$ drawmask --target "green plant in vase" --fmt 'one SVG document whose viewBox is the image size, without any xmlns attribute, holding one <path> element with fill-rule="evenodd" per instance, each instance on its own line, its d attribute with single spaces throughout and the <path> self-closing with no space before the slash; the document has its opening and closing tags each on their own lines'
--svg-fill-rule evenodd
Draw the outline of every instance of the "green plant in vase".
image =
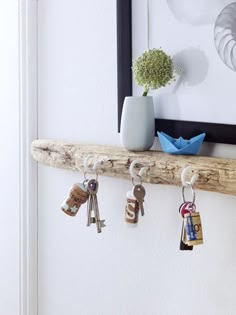
<svg viewBox="0 0 236 315">
<path fill-rule="evenodd" d="M 174 79 L 174 65 L 171 57 L 166 54 L 161 48 L 159 49 L 154 48 L 146 51 L 140 56 L 134 60 L 132 68 L 135 80 L 137 84 L 144 87 L 144 91 L 142 95 L 146 97 L 150 89 L 158 89 L 167 85 L 170 81 Z"/>
<path fill-rule="evenodd" d="M 140 151 L 149 150 L 153 145 L 155 130 L 155 120 L 153 98 L 148 95 L 150 89 L 158 89 L 167 85 L 174 77 L 174 67 L 172 59 L 161 49 L 151 49 L 146 51 L 134 61 L 132 69 L 134 74 L 134 77 L 138 85 L 145 87 L 142 96 L 127 96 L 124 101 L 122 113 L 121 126 L 121 143 L 126 149 L 134 151 Z"/>
</svg>

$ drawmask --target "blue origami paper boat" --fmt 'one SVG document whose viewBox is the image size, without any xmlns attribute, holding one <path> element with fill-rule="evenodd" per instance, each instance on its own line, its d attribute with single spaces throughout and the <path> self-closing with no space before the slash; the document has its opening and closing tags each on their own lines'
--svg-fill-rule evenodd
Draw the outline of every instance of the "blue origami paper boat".
<svg viewBox="0 0 236 315">
<path fill-rule="evenodd" d="M 157 132 L 161 146 L 163 151 L 167 153 L 179 155 L 181 154 L 186 155 L 194 155 L 198 153 L 201 145 L 204 139 L 206 134 L 204 133 L 203 133 L 192 138 L 188 140 L 186 140 L 181 137 L 177 139 L 174 138 L 168 135 L 163 132 Z"/>
</svg>

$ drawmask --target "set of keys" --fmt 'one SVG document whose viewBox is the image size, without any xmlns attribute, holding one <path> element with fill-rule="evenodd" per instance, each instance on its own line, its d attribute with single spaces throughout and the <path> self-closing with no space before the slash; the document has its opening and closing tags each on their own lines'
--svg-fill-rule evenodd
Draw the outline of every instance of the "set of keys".
<svg viewBox="0 0 236 315">
<path fill-rule="evenodd" d="M 67 215 L 74 216 L 76 215 L 81 205 L 87 202 L 87 225 L 96 224 L 97 232 L 101 234 L 103 226 L 105 228 L 105 220 L 101 220 L 99 210 L 97 196 L 99 184 L 97 179 L 98 175 L 96 171 L 96 178 L 90 179 L 90 180 L 86 178 L 86 172 L 83 174 L 85 179 L 83 183 L 77 183 L 72 186 L 67 197 L 62 204 L 61 208 Z M 180 245 L 180 250 L 193 250 L 193 246 L 196 245 L 203 244 L 203 237 L 200 213 L 196 212 L 195 197 L 195 191 L 193 187 L 194 182 L 191 178 L 191 182 L 187 182 L 182 180 L 182 194 L 183 202 L 180 207 L 179 211 L 183 219 L 182 225 Z M 141 168 L 139 174 L 135 174 L 133 168 L 137 161 L 132 161 L 130 168 L 130 172 L 132 179 L 133 186 L 132 190 L 128 191 L 125 210 L 125 221 L 132 226 L 137 225 L 140 212 L 142 217 L 144 215 L 144 200 L 146 193 L 144 186 L 142 184 L 142 174 L 144 173 L 145 167 Z M 192 194 L 192 201 L 186 201 L 185 194 L 185 189 L 189 187 Z M 134 184 L 134 180 L 139 180 L 138 184 Z M 185 175 L 187 168 L 183 171 L 182 175 Z"/>
<path fill-rule="evenodd" d="M 87 226 L 89 226 L 92 224 L 96 224 L 98 234 L 102 232 L 102 228 L 105 227 L 105 220 L 101 220 L 100 217 L 98 204 L 97 197 L 98 187 L 99 185 L 97 180 L 96 179 L 92 179 L 88 181 L 87 186 L 87 190 L 89 194 L 89 197 L 87 203 Z"/>
<path fill-rule="evenodd" d="M 99 185 L 97 179 L 91 179 L 89 180 L 85 178 L 84 183 L 77 183 L 72 186 L 67 197 L 63 202 L 61 206 L 61 210 L 65 213 L 70 216 L 75 216 L 78 212 L 82 204 L 87 203 L 87 226 L 90 226 L 92 224 L 96 224 L 98 234 L 102 232 L 102 228 L 105 227 L 105 220 L 101 220 L 100 217 L 97 197 L 98 187 Z"/>
<path fill-rule="evenodd" d="M 144 202 L 144 198 L 146 194 L 145 189 L 142 185 L 142 182 L 139 184 L 134 185 L 133 189 L 127 193 L 127 201 L 125 209 L 125 221 L 130 224 L 135 225 L 138 223 L 139 211 L 140 211 L 142 216 L 144 216 L 144 208 L 143 204 Z"/>
<path fill-rule="evenodd" d="M 187 201 L 186 202 L 184 193 L 185 189 L 188 186 L 183 186 L 182 188 L 183 204 L 180 206 L 179 211 L 183 219 L 181 236 L 180 245 L 180 250 L 193 250 L 193 246 L 196 245 L 203 244 L 203 237 L 201 221 L 200 214 L 199 212 L 196 212 L 195 197 L 195 192 L 192 186 L 190 184 L 189 186 L 192 192 L 193 197 L 193 201 Z"/>
</svg>

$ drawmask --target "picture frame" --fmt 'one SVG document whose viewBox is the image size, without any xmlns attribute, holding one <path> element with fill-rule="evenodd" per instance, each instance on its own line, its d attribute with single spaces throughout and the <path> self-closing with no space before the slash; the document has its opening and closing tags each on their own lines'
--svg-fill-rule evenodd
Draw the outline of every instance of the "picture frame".
<svg viewBox="0 0 236 315">
<path fill-rule="evenodd" d="M 116 5 L 117 13 L 117 78 L 118 124 L 118 132 L 120 132 L 120 126 L 124 97 L 132 95 L 132 17 L 132 0 L 117 0 Z M 155 119 L 155 135 L 158 127 L 158 129 L 176 138 L 181 137 L 188 139 L 201 133 L 206 132 L 205 142 L 232 144 L 236 144 L 236 125 L 228 124 L 205 122 L 166 119 Z"/>
</svg>

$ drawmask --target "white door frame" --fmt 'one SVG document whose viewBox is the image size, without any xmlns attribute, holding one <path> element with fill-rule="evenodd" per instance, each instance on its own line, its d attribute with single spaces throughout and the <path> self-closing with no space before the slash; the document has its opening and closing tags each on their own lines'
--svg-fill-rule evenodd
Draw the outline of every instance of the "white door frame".
<svg viewBox="0 0 236 315">
<path fill-rule="evenodd" d="M 38 234 L 37 229 L 38 225 L 37 208 L 37 164 L 32 159 L 30 155 L 30 145 L 32 140 L 37 139 L 38 130 L 37 123 L 38 119 L 37 110 L 37 39 L 37 0 L 18 0 L 19 10 L 19 75 L 19 81 L 20 127 L 19 133 L 20 137 L 20 235 L 20 315 L 38 315 L 38 270 L 37 266 L 38 256 Z"/>
</svg>

